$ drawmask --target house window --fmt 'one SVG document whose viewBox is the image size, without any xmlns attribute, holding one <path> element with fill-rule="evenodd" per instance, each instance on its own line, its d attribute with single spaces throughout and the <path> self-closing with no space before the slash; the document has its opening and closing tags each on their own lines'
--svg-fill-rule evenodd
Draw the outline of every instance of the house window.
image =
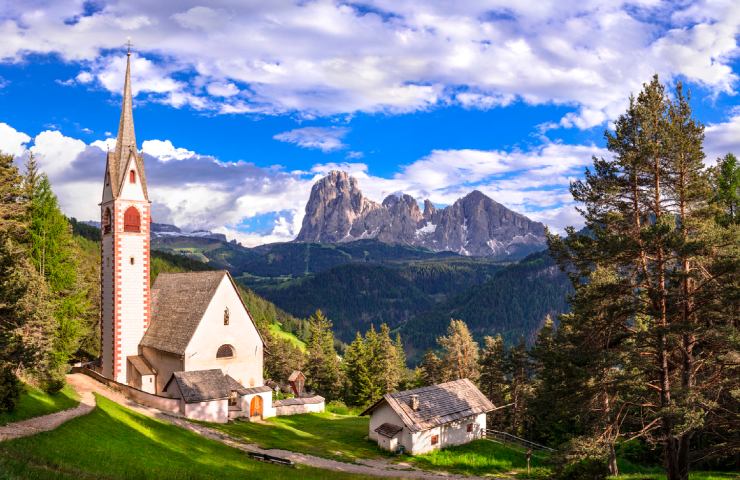
<svg viewBox="0 0 740 480">
<path fill-rule="evenodd" d="M 431 440 L 431 445 L 437 445 L 439 442 L 439 435 L 432 435 Z"/>
<path fill-rule="evenodd" d="M 130 183 L 135 183 L 136 181 L 136 172 L 133 170 L 132 169 L 129 173 L 129 179 Z"/>
<path fill-rule="evenodd" d="M 228 405 L 231 406 L 236 406 L 237 404 L 238 398 L 238 394 L 236 391 L 232 391 L 228 399 Z"/>
<path fill-rule="evenodd" d="M 473 424 L 471 423 L 467 425 L 467 432 L 472 432 L 473 430 Z"/>
<path fill-rule="evenodd" d="M 230 345 L 223 345 L 218 348 L 216 356 L 218 358 L 230 358 L 234 357 L 234 351 L 232 346 Z"/>
<path fill-rule="evenodd" d="M 227 306 L 224 311 L 224 321 L 223 319 L 224 325 L 229 325 L 229 310 Z"/>
<path fill-rule="evenodd" d="M 106 208 L 103 214 L 103 222 L 102 220 L 103 228 L 103 233 L 105 234 L 110 233 L 111 229 L 111 213 L 109 208 Z"/>
<path fill-rule="evenodd" d="M 130 257 L 130 264 L 133 265 L 135 264 L 135 259 L 134 257 Z"/>
<path fill-rule="evenodd" d="M 131 206 L 125 211 L 124 216 L 124 232 L 140 232 L 140 216 L 139 212 L 135 207 Z"/>
</svg>

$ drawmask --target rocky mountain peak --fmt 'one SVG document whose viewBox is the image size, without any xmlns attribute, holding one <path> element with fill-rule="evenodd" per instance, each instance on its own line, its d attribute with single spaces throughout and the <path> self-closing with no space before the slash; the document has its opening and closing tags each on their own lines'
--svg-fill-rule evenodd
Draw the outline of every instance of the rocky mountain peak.
<svg viewBox="0 0 740 480">
<path fill-rule="evenodd" d="M 388 243 L 413 245 L 436 251 L 452 251 L 463 255 L 517 258 L 545 248 L 544 225 L 510 210 L 476 189 L 444 209 L 436 209 L 430 200 L 425 200 L 423 213 L 416 199 L 407 194 L 395 193 L 387 196 L 380 205 L 364 197 L 356 180 L 345 172 L 333 171 L 313 185 L 302 227 L 296 241 L 332 243 L 371 238 Z"/>
</svg>

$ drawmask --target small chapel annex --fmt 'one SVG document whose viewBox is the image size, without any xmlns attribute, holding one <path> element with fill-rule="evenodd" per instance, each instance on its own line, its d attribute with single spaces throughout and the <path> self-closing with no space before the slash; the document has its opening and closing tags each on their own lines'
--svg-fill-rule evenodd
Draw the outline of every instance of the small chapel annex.
<svg viewBox="0 0 740 480">
<path fill-rule="evenodd" d="M 264 385 L 263 372 L 264 341 L 240 296 L 233 279 L 227 271 L 212 271 L 181 273 L 161 273 L 150 288 L 150 236 L 151 208 L 143 158 L 137 150 L 133 116 L 129 50 L 125 77 L 122 108 L 115 148 L 107 154 L 102 200 L 100 204 L 101 220 L 101 309 L 102 351 L 99 373 L 107 379 L 145 393 L 179 403 L 179 413 L 191 418 L 220 422 L 237 417 L 267 417 L 275 415 L 270 387 Z"/>
</svg>

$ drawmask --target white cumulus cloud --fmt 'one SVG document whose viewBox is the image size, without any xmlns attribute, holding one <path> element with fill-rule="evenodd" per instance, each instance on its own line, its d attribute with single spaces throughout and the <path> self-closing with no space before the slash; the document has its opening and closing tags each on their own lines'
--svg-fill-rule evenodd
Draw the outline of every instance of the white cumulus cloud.
<svg viewBox="0 0 740 480">
<path fill-rule="evenodd" d="M 324 152 L 328 152 L 338 150 L 346 147 L 342 142 L 342 138 L 350 131 L 344 127 L 303 127 L 276 134 L 273 138 L 280 141 L 294 144 L 303 148 L 318 149 Z"/>
</svg>

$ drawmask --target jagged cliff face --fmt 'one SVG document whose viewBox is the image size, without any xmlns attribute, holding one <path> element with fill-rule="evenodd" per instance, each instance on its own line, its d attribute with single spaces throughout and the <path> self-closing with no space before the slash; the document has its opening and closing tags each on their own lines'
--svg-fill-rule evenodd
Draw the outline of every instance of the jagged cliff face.
<svg viewBox="0 0 740 480">
<path fill-rule="evenodd" d="M 422 247 L 435 251 L 449 251 L 472 256 L 492 256 L 498 258 L 518 258 L 545 248 L 544 225 L 510 210 L 478 191 L 474 191 L 444 209 L 437 209 L 429 200 L 425 200 L 423 213 L 414 197 L 404 194 L 390 195 L 380 204 L 365 198 L 359 188 L 356 179 L 343 172 L 334 171 L 314 185 L 307 205 L 302 227 L 296 241 L 332 243 L 372 238 L 387 243 L 396 243 Z"/>
</svg>

